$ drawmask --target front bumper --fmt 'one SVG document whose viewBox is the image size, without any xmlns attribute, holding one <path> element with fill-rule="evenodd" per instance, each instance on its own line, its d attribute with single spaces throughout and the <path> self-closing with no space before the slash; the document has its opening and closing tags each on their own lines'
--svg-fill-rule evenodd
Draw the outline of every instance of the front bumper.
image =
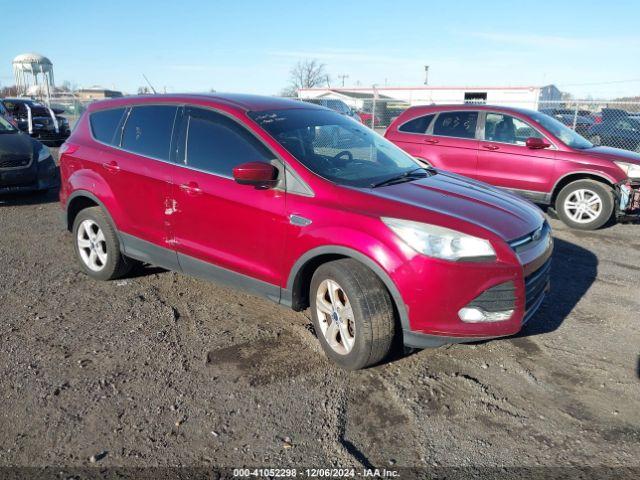
<svg viewBox="0 0 640 480">
<path fill-rule="evenodd" d="M 31 166 L 23 169 L 7 170 L 0 170 L 0 194 L 38 191 L 56 188 L 60 185 L 60 176 L 59 169 L 50 155 L 48 158 L 40 162 L 34 160 Z"/>
<path fill-rule="evenodd" d="M 620 221 L 636 221 L 640 219 L 640 180 L 628 180 L 615 185 L 615 194 L 616 210 L 615 208 L 616 219 Z"/>
<path fill-rule="evenodd" d="M 546 238 L 513 254 L 518 262 L 450 263 L 441 271 L 432 265 L 424 276 L 427 288 L 420 288 L 421 296 L 406 304 L 409 315 L 409 328 L 403 330 L 403 341 L 406 346 L 416 348 L 434 347 L 454 343 L 464 343 L 514 335 L 533 317 L 543 302 L 550 288 L 551 257 L 553 244 L 550 233 Z M 461 320 L 457 314 L 462 307 L 479 306 L 486 309 L 505 304 L 509 306 L 495 310 L 512 309 L 513 313 L 507 320 L 488 322 L 468 323 Z"/>
</svg>

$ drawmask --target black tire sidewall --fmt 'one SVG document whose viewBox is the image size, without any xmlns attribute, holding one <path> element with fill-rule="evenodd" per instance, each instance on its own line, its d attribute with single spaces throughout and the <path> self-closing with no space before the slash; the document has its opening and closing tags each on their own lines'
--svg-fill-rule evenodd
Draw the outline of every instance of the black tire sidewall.
<svg viewBox="0 0 640 480">
<path fill-rule="evenodd" d="M 119 263 L 123 261 L 120 251 L 120 244 L 114 230 L 106 216 L 98 206 L 81 210 L 76 217 L 72 228 L 74 249 L 78 262 L 83 271 L 89 276 L 98 280 L 109 280 L 117 277 L 119 267 Z M 91 270 L 83 261 L 79 251 L 77 236 L 79 227 L 84 220 L 91 220 L 95 222 L 104 234 L 107 252 L 107 262 L 105 268 L 99 271 Z"/>
<path fill-rule="evenodd" d="M 564 187 L 557 196 L 555 207 L 559 218 L 568 226 L 575 229 L 584 230 L 595 230 L 603 226 L 611 219 L 614 209 L 614 200 L 612 188 L 602 183 L 592 180 L 579 180 L 571 183 Z M 566 200 L 574 191 L 581 189 L 587 189 L 596 192 L 602 200 L 602 212 L 598 218 L 588 223 L 578 223 L 574 221 L 566 214 L 564 206 Z"/>
<path fill-rule="evenodd" d="M 373 334 L 368 312 L 366 308 L 366 295 L 387 295 L 390 309 L 390 297 L 380 282 L 380 291 L 376 292 L 369 289 L 364 293 L 346 265 L 340 265 L 340 261 L 334 261 L 320 266 L 312 278 L 309 295 L 312 320 L 319 341 L 326 355 L 333 361 L 347 370 L 355 370 L 363 368 L 372 364 L 370 360 L 373 340 Z M 354 346 L 348 354 L 342 355 L 333 350 L 322 333 L 316 308 L 316 294 L 321 283 L 328 278 L 337 282 L 344 291 L 348 298 L 354 313 L 356 333 Z M 376 275 L 372 271 L 370 275 Z"/>
</svg>

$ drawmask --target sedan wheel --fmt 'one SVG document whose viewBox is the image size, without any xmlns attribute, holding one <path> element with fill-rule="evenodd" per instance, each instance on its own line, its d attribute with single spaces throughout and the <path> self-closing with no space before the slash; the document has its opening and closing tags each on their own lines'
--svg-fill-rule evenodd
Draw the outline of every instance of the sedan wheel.
<svg viewBox="0 0 640 480">
<path fill-rule="evenodd" d="M 333 280 L 328 279 L 321 282 L 318 288 L 316 299 L 317 318 L 319 319 L 320 328 L 325 339 L 330 347 L 337 353 L 341 355 L 346 355 L 351 351 L 355 342 L 356 328 L 353 310 L 346 294 L 339 284 Z"/>
<path fill-rule="evenodd" d="M 93 271 L 98 272 L 104 269 L 107 263 L 108 259 L 106 240 L 104 234 L 98 225 L 93 220 L 87 219 L 82 222 L 77 232 L 77 241 L 78 249 L 81 258 L 87 267 Z"/>
</svg>

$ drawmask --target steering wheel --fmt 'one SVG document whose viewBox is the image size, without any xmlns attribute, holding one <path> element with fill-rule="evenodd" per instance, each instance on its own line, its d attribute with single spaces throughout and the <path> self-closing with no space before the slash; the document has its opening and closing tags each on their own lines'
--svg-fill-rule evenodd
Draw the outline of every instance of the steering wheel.
<svg viewBox="0 0 640 480">
<path fill-rule="evenodd" d="M 346 160 L 341 163 L 352 162 L 353 160 L 353 154 L 349 151 L 345 150 L 340 152 L 333 157 L 336 160 L 341 160 L 341 158 L 347 156 Z"/>
</svg>

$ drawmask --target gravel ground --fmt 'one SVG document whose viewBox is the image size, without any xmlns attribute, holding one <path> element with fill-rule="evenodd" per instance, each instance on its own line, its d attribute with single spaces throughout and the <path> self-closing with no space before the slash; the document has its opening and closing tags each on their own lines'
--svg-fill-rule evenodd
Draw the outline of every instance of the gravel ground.
<svg viewBox="0 0 640 480">
<path fill-rule="evenodd" d="M 106 283 L 94 282 L 80 272 L 72 253 L 71 235 L 61 229 L 55 194 L 0 198 L 0 466 L 249 466 L 354 466 L 395 468 L 405 466 L 640 466 L 640 330 L 638 326 L 640 263 L 639 225 L 618 225 L 595 232 L 575 232 L 552 220 L 556 245 L 550 298 L 528 327 L 516 338 L 421 351 L 364 371 L 346 373 L 327 362 L 310 328 L 309 312 L 297 313 L 240 292 L 156 268 L 140 268 L 127 279 Z"/>
</svg>

